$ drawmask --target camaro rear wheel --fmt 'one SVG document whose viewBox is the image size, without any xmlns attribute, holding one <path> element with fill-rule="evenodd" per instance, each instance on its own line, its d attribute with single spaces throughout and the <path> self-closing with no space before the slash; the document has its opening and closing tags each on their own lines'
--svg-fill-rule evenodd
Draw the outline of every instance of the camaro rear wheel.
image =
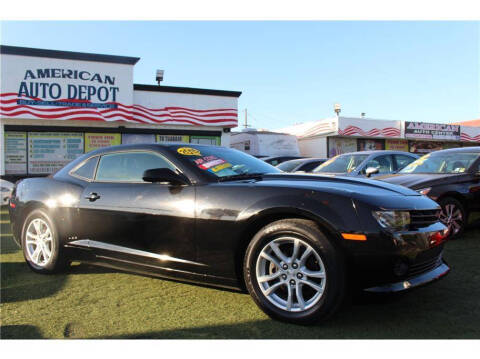
<svg viewBox="0 0 480 359">
<path fill-rule="evenodd" d="M 66 259 L 61 257 L 61 250 L 57 231 L 55 226 L 44 210 L 40 209 L 36 209 L 27 216 L 24 223 L 22 233 L 22 246 L 25 259 L 30 268 L 34 271 L 40 273 L 53 273 L 65 269 L 67 263 Z"/>
<path fill-rule="evenodd" d="M 271 223 L 259 231 L 248 246 L 244 262 L 244 275 L 247 288 L 258 306 L 273 318 L 289 322 L 301 324 L 309 324 L 326 318 L 335 313 L 342 301 L 345 292 L 344 261 L 340 251 L 335 247 L 319 229 L 314 222 L 301 219 L 286 219 Z"/>
<path fill-rule="evenodd" d="M 463 233 L 466 223 L 466 213 L 461 203 L 455 198 L 448 197 L 439 201 L 441 208 L 440 221 L 448 227 L 448 238 L 453 239 L 457 238 Z"/>
</svg>

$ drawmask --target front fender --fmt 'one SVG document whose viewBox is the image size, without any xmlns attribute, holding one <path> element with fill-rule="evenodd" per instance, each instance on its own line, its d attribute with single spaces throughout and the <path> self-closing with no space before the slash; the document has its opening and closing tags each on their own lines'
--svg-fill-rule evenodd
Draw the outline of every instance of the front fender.
<svg viewBox="0 0 480 359">
<path fill-rule="evenodd" d="M 273 216 L 283 214 L 297 215 L 301 217 L 305 217 L 315 221 L 327 229 L 332 233 L 340 235 L 341 232 L 348 232 L 357 231 L 360 227 L 359 221 L 356 210 L 351 198 L 326 193 L 320 194 L 313 192 L 301 196 L 294 194 L 281 195 L 260 200 L 240 213 L 236 220 L 249 224 L 267 216 Z"/>
</svg>

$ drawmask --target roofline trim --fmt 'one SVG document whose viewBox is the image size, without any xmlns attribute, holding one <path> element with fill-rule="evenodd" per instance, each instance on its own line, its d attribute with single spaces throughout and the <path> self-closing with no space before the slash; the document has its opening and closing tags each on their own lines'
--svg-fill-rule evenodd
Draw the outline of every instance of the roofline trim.
<svg viewBox="0 0 480 359">
<path fill-rule="evenodd" d="M 67 51 L 34 48 L 0 45 L 0 54 L 4 55 L 14 55 L 36 57 L 52 58 L 72 60 L 88 61 L 97 62 L 112 63 L 134 65 L 141 59 L 137 57 L 131 57 L 112 55 L 88 53 Z"/>
<path fill-rule="evenodd" d="M 182 87 L 157 85 L 139 84 L 134 84 L 133 87 L 134 91 L 166 92 L 175 93 L 197 94 L 202 95 L 224 96 L 227 97 L 234 97 L 238 98 L 243 93 L 239 91 L 233 91 L 219 90 L 198 88 Z"/>
</svg>

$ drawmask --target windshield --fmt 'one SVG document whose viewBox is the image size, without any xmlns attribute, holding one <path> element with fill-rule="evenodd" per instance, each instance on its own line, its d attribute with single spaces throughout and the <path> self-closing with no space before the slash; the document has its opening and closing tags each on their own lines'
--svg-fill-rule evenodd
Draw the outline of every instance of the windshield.
<svg viewBox="0 0 480 359">
<path fill-rule="evenodd" d="M 446 153 L 428 154 L 411 163 L 399 172 L 401 173 L 461 173 L 466 172 L 479 156 L 478 153 L 458 153 Z"/>
<path fill-rule="evenodd" d="M 302 160 L 291 160 L 282 163 L 276 166 L 279 169 L 285 172 L 290 172 L 300 164 L 304 161 Z"/>
<path fill-rule="evenodd" d="M 218 147 L 198 146 L 191 146 L 188 145 L 176 148 L 177 154 L 191 163 L 195 167 L 208 175 L 218 178 L 241 175 L 275 173 L 280 173 L 281 171 L 267 163 L 243 152 L 234 149 Z"/>
<path fill-rule="evenodd" d="M 353 171 L 361 165 L 361 164 L 369 155 L 364 154 L 360 155 L 348 154 L 336 156 L 325 162 L 312 171 L 318 173 L 349 173 Z"/>
</svg>

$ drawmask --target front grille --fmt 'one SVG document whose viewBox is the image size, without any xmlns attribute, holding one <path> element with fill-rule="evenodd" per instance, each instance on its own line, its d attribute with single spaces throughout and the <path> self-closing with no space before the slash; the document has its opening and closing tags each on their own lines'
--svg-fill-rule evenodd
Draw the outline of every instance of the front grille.
<svg viewBox="0 0 480 359">
<path fill-rule="evenodd" d="M 440 209 L 436 210 L 414 210 L 410 211 L 410 230 L 413 230 L 431 225 L 439 221 Z"/>
<path fill-rule="evenodd" d="M 413 277 L 432 270 L 441 265 L 442 261 L 442 253 L 441 251 L 438 255 L 423 261 L 420 261 L 412 264 L 409 269 L 407 273 L 407 277 Z"/>
</svg>

